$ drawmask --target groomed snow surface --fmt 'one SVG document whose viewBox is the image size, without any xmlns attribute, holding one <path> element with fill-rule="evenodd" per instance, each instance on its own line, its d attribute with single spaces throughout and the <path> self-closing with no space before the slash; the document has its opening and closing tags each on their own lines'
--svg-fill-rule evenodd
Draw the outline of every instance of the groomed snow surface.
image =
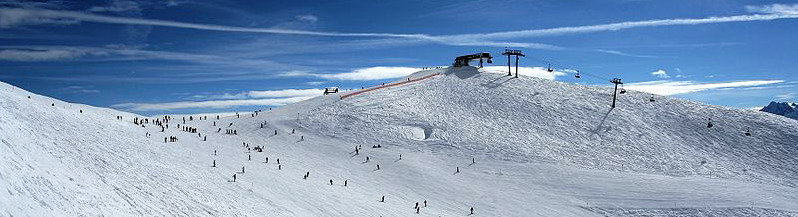
<svg viewBox="0 0 798 217">
<path fill-rule="evenodd" d="M 182 116 L 173 116 L 165 133 L 154 124 L 133 125 L 135 114 L 57 101 L 0 82 L 0 216 L 450 216 L 798 216 L 798 121 L 762 112 L 705 105 L 696 102 L 658 96 L 650 103 L 651 95 L 633 91 L 619 96 L 618 106 L 610 110 L 611 88 L 569 84 L 528 77 L 514 78 L 500 74 L 478 72 L 474 67 L 425 70 L 409 76 L 413 78 L 442 73 L 429 79 L 368 92 L 341 100 L 339 95 L 321 96 L 270 111 L 220 117 L 182 122 Z M 177 129 L 177 125 L 195 127 L 208 139 Z M 263 152 L 248 151 L 244 145 L 265 147 Z M 178 136 L 179 142 L 163 143 L 167 136 Z M 237 135 L 225 135 L 225 129 L 236 129 Z M 715 126 L 706 128 L 709 117 Z M 744 135 L 750 126 L 752 136 Z M 421 207 L 416 215 L 416 201 Z"/>
</svg>

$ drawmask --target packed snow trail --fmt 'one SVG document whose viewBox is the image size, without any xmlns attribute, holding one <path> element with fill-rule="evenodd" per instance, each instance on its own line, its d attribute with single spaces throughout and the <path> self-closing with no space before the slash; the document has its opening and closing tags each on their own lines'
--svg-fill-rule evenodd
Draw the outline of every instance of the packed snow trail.
<svg viewBox="0 0 798 217">
<path fill-rule="evenodd" d="M 477 74 L 472 67 L 456 71 L 448 69 L 421 71 L 411 78 L 436 73 L 444 74 L 423 81 L 373 91 L 342 100 L 338 95 L 322 96 L 269 111 L 227 116 L 182 122 L 182 116 L 174 116 L 164 133 L 155 124 L 133 125 L 134 114 L 63 102 L 27 92 L 2 83 L 0 91 L 0 216 L 104 215 L 123 216 L 159 215 L 200 216 L 415 216 L 414 203 L 426 200 L 429 204 L 420 208 L 420 216 L 467 216 L 473 206 L 476 216 L 578 216 L 693 215 L 798 216 L 798 191 L 795 187 L 794 165 L 795 151 L 783 142 L 796 139 L 795 123 L 783 117 L 709 106 L 683 100 L 660 98 L 655 105 L 633 101 L 649 99 L 636 91 L 623 96 L 617 109 L 606 114 L 606 88 L 572 85 L 530 78 L 511 79 L 497 74 Z M 752 126 L 755 142 L 774 142 L 758 146 L 734 142 L 746 137 L 724 135 L 732 125 L 745 122 Z M 718 114 L 715 132 L 705 132 L 698 111 Z M 691 167 L 694 155 L 705 157 L 705 167 Z M 709 153 L 693 141 L 707 140 L 716 153 Z M 195 133 L 183 132 L 177 125 L 197 128 L 207 141 Z M 632 133 L 637 126 L 640 132 L 667 136 L 668 140 Z M 265 147 L 263 152 L 248 151 L 245 145 Z M 656 143 L 647 145 L 633 141 L 636 136 Z M 163 143 L 167 136 L 178 136 L 179 142 Z M 661 114 L 649 119 L 638 110 Z M 736 171 L 744 163 L 751 173 Z M 237 136 L 223 133 L 227 129 L 236 130 Z M 738 149 L 721 148 L 722 141 Z M 685 162 L 668 162 L 666 155 Z M 578 109 L 582 115 L 564 115 Z M 687 122 L 696 116 L 695 126 Z"/>
</svg>

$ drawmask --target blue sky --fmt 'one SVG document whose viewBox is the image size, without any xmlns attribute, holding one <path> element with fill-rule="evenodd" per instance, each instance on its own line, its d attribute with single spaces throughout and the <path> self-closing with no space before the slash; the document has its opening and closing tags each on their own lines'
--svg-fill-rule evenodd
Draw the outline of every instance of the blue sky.
<svg viewBox="0 0 798 217">
<path fill-rule="evenodd" d="M 449 65 L 455 56 L 479 52 L 490 52 L 497 56 L 506 47 L 523 50 L 529 56 L 520 62 L 529 74 L 565 82 L 608 86 L 607 78 L 621 77 L 627 88 L 739 108 L 762 106 L 771 101 L 798 101 L 798 76 L 793 72 L 798 66 L 798 44 L 795 39 L 798 28 L 798 2 L 690 0 L 686 1 L 626 0 L 606 1 L 353 1 L 214 1 L 170 0 L 134 1 L 122 0 L 100 1 L 32 1 L 0 0 L 0 80 L 42 94 L 69 101 L 147 114 L 246 111 L 278 106 L 319 95 L 324 87 L 359 88 L 397 79 L 421 67 Z M 549 74 L 541 69 L 551 63 L 558 71 Z M 573 77 L 574 69 L 586 73 L 581 80 Z M 503 62 L 500 58 L 494 65 L 500 67 Z"/>
</svg>

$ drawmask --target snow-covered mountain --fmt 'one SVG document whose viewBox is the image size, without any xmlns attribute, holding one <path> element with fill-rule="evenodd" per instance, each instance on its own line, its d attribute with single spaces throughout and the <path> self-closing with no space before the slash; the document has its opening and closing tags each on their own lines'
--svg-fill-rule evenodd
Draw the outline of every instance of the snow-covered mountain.
<svg viewBox="0 0 798 217">
<path fill-rule="evenodd" d="M 610 109 L 611 88 L 576 85 L 529 77 L 514 78 L 468 67 L 427 70 L 410 75 L 406 84 L 373 90 L 342 99 L 340 94 L 317 97 L 270 111 L 199 120 L 194 116 L 183 125 L 182 116 L 174 116 L 165 132 L 154 124 L 133 125 L 135 114 L 69 103 L 33 94 L 4 83 L 0 87 L 0 216 L 106 215 L 121 216 L 161 215 L 214 216 L 468 216 L 473 208 L 475 216 L 627 216 L 650 215 L 710 216 L 798 216 L 798 122 L 762 112 L 727 108 L 667 97 L 656 97 L 652 103 L 648 94 L 633 91 L 620 95 L 617 108 Z M 183 132 L 176 124 L 198 128 L 198 133 Z M 248 151 L 245 145 L 265 147 L 263 152 Z M 163 142 L 169 136 L 178 136 L 179 142 Z M 224 134 L 227 129 L 236 130 L 236 135 Z M 706 127 L 711 117 L 713 128 Z"/>
<path fill-rule="evenodd" d="M 759 110 L 762 111 L 779 115 L 798 120 L 798 104 L 794 103 L 784 102 L 769 102 L 771 103 L 768 105 Z"/>
</svg>

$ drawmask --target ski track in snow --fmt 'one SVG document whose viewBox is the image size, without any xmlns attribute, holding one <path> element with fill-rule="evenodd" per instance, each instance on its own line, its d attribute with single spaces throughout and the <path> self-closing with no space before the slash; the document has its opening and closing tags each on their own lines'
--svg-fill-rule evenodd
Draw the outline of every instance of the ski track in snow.
<svg viewBox="0 0 798 217">
<path fill-rule="evenodd" d="M 423 202 L 419 216 L 469 216 L 469 208 L 474 207 L 476 216 L 798 216 L 798 146 L 798 121 L 762 112 L 732 109 L 665 97 L 649 102 L 649 94 L 632 91 L 620 96 L 617 108 L 609 110 L 610 88 L 569 84 L 527 77 L 513 78 L 499 74 L 479 73 L 473 68 L 424 70 L 409 77 L 417 78 L 436 73 L 444 74 L 415 83 L 380 89 L 341 100 L 339 95 L 322 96 L 256 115 L 241 113 L 240 119 L 233 116 L 187 121 L 185 125 L 197 128 L 208 140 L 176 128 L 182 116 L 174 116 L 164 134 L 153 124 L 133 125 L 134 114 L 59 101 L 0 83 L 0 216 L 415 216 L 415 202 Z M 242 143 L 265 146 L 264 152 L 247 152 Z M 218 128 L 226 129 L 231 122 L 238 135 L 215 133 Z M 166 136 L 178 136 L 179 142 L 163 143 Z M 706 119 L 712 117 L 715 127 L 706 129 Z M 744 128 L 751 127 L 754 136 L 743 136 Z M 356 145 L 364 146 L 356 156 L 353 150 Z M 307 181 L 301 177 L 309 171 Z M 282 169 L 275 163 L 279 157 Z"/>
</svg>

